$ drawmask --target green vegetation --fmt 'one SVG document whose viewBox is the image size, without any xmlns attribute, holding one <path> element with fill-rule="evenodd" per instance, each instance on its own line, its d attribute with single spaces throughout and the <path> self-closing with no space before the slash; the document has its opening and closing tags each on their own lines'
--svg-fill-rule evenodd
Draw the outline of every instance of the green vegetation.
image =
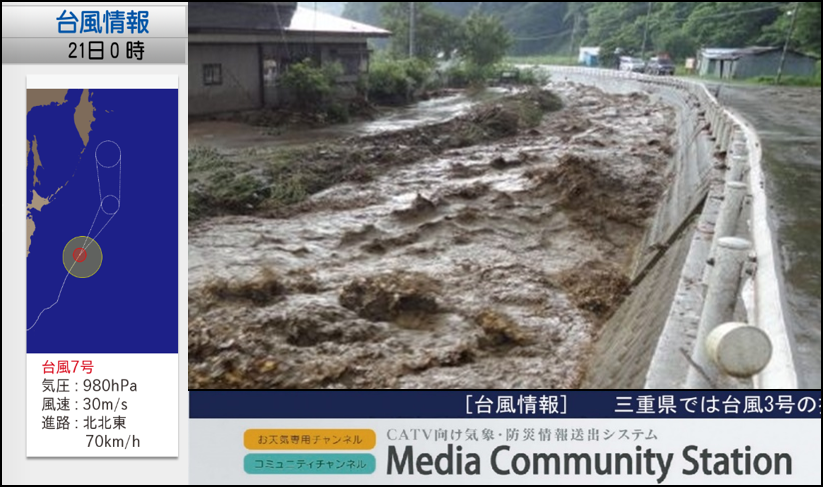
<svg viewBox="0 0 823 487">
<path fill-rule="evenodd" d="M 577 57 L 572 57 L 557 55 L 543 55 L 539 56 L 529 56 L 507 57 L 505 60 L 506 63 L 516 65 L 544 65 L 567 66 L 573 66 L 578 65 L 578 61 Z"/>
<path fill-rule="evenodd" d="M 419 59 L 393 59 L 386 56 L 380 56 L 372 62 L 369 72 L 361 83 L 361 90 L 367 91 L 369 100 L 376 103 L 390 105 L 407 103 L 413 100 L 415 96 L 429 87 L 432 80 L 433 69 L 431 64 Z"/>
<path fill-rule="evenodd" d="M 466 18 L 473 11 L 499 16 L 504 27 L 515 36 L 509 53 L 514 56 L 530 56 L 547 54 L 576 55 L 577 47 L 584 45 L 604 47 L 605 63 L 618 46 L 629 54 L 640 54 L 650 2 L 424 2 L 427 15 L 443 14 L 454 19 Z M 667 52 L 680 61 L 695 54 L 700 47 L 743 47 L 753 45 L 783 45 L 796 2 L 652 2 L 648 23 L 647 53 Z M 791 47 L 804 52 L 821 54 L 821 2 L 801 2 L 801 9 Z M 343 15 L 349 18 L 386 27 L 388 23 L 380 8 L 387 2 L 348 2 Z M 408 15 L 400 31 L 395 32 L 397 37 L 408 38 Z M 398 15 L 394 22 L 400 22 Z"/>
<path fill-rule="evenodd" d="M 801 10 L 794 33 L 794 43 L 792 47 L 819 55 L 821 51 L 821 2 L 802 2 Z M 784 42 L 791 22 L 791 13 L 794 7 L 794 2 L 783 7 L 784 14 L 779 17 L 777 21 L 765 29 L 763 40 L 769 44 L 779 45 Z"/>
<path fill-rule="evenodd" d="M 291 92 L 293 104 L 304 107 L 308 104 L 312 108 L 317 109 L 323 107 L 329 103 L 329 97 L 333 92 L 337 78 L 342 74 L 343 70 L 339 64 L 335 63 L 319 67 L 309 58 L 301 62 L 292 64 L 282 76 L 281 82 L 285 88 Z"/>
<path fill-rule="evenodd" d="M 502 24 L 499 18 L 482 14 L 474 10 L 465 21 L 463 25 L 462 43 L 459 49 L 463 58 L 472 65 L 481 68 L 495 65 L 502 60 L 513 43 L 512 37 Z"/>
<path fill-rule="evenodd" d="M 501 63 L 494 66 L 493 71 L 493 78 L 504 83 L 511 83 L 522 86 L 543 87 L 550 81 L 550 76 L 547 72 L 536 67 L 520 67 L 516 65 L 508 63 Z"/>
<path fill-rule="evenodd" d="M 416 49 L 417 57 L 408 58 L 408 38 L 396 33 L 388 52 L 378 56 L 373 61 L 368 74 L 361 82 L 361 90 L 367 93 L 370 101 L 382 104 L 400 104 L 410 102 L 421 92 L 446 86 L 459 88 L 484 86 L 487 80 L 496 79 L 503 69 L 512 70 L 498 66 L 512 43 L 511 37 L 497 17 L 474 12 L 461 22 L 452 19 L 449 25 L 443 24 L 443 14 L 436 14 L 429 3 L 417 3 L 418 24 L 420 43 Z M 384 6 L 384 16 L 398 28 L 408 23 L 408 3 L 392 2 Z M 526 84 L 536 84 L 539 80 L 535 73 L 524 73 L 522 81 Z M 450 34 L 426 39 L 422 33 L 449 29 Z M 450 66 L 444 69 L 435 69 L 440 62 L 455 55 Z M 520 82 L 520 70 L 514 70 L 518 75 L 514 81 Z"/>
<path fill-rule="evenodd" d="M 526 129 L 537 127 L 541 123 L 543 118 L 546 113 L 558 111 L 563 107 L 562 102 L 558 96 L 548 91 L 534 89 L 527 97 L 518 99 L 518 104 L 517 109 L 519 117 L 519 128 Z"/>
<path fill-rule="evenodd" d="M 366 183 L 378 173 L 390 167 L 412 163 L 452 149 L 489 142 L 516 135 L 521 130 L 538 126 L 546 112 L 558 110 L 563 106 L 558 97 L 548 91 L 532 90 L 526 93 L 510 96 L 479 107 L 470 113 L 443 123 L 358 139 L 349 139 L 346 144 L 320 144 L 292 149 L 263 149 L 239 151 L 236 156 L 227 156 L 213 149 L 198 147 L 190 148 L 188 155 L 189 190 L 188 212 L 190 221 L 212 216 L 231 214 L 239 215 L 261 213 L 280 215 L 291 211 L 310 196 L 340 183 Z M 392 149 L 402 145 L 408 147 L 400 152 Z"/>
<path fill-rule="evenodd" d="M 477 85 L 479 82 L 484 84 L 488 77 L 486 74 L 473 68 L 464 62 L 459 62 L 448 67 L 443 74 L 443 83 L 449 87 L 462 89 Z"/>
<path fill-rule="evenodd" d="M 432 2 L 415 2 L 415 35 L 414 56 L 429 62 L 433 61 L 443 52 L 448 56 L 461 42 L 462 28 L 459 20 L 433 8 Z M 410 2 L 382 2 L 381 12 L 385 27 L 393 33 L 389 46 L 389 52 L 396 58 L 408 57 L 410 51 L 409 46 Z"/>
<path fill-rule="evenodd" d="M 641 54 L 643 35 L 648 13 L 648 35 L 647 52 L 667 52 L 674 58 L 681 61 L 694 55 L 700 47 L 724 47 L 731 48 L 755 45 L 782 45 L 785 41 L 795 2 L 652 2 L 650 12 L 648 2 L 596 2 L 585 6 L 585 16 L 583 44 L 603 46 L 604 63 L 608 64 L 610 55 L 619 47 L 629 54 Z M 792 47 L 799 50 L 816 53 L 820 53 L 820 2 L 804 2 L 799 17 Z"/>
<path fill-rule="evenodd" d="M 780 83 L 781 86 L 810 87 L 820 87 L 821 83 L 819 69 L 816 77 L 783 76 Z M 777 85 L 776 76 L 762 76 L 749 81 L 753 83 L 767 85 Z"/>
<path fill-rule="evenodd" d="M 265 187 L 260 181 L 247 173 L 243 174 L 239 173 L 228 160 L 212 148 L 189 148 L 188 159 L 189 185 L 188 202 L 188 212 L 190 221 L 209 214 L 209 209 L 216 207 L 226 208 L 236 213 L 244 213 L 257 208 L 265 198 Z"/>
<path fill-rule="evenodd" d="M 523 68 L 510 63 L 501 63 L 490 66 L 480 67 L 470 62 L 461 62 L 451 66 L 444 72 L 442 82 L 447 86 L 453 88 L 463 88 L 482 89 L 490 83 L 495 84 L 505 84 L 530 87 L 543 87 L 549 82 L 549 74 L 534 67 Z"/>
<path fill-rule="evenodd" d="M 333 179 L 333 175 L 299 161 L 305 154 L 287 150 L 277 150 L 258 154 L 256 163 L 250 162 L 247 154 L 238 160 L 231 160 L 210 148 L 189 148 L 189 179 L 188 212 L 190 220 L 222 214 L 250 214 L 263 209 L 274 209 L 300 203 L 311 194 L 326 188 L 339 181 Z"/>
<path fill-rule="evenodd" d="M 314 116 L 320 124 L 335 123 L 344 123 L 350 121 L 350 108 L 348 103 L 342 102 L 334 96 L 338 78 L 343 74 L 343 67 L 338 63 L 331 63 L 319 68 L 312 59 L 307 59 L 291 65 L 283 75 L 281 81 L 283 88 L 289 92 L 291 103 L 287 108 L 295 112 Z M 257 124 L 266 127 L 273 135 L 277 134 L 276 126 L 284 124 L 283 120 L 278 120 L 276 114 L 268 114 L 272 117 L 263 117 L 257 120 Z M 279 113 L 284 118 L 287 113 Z"/>
<path fill-rule="evenodd" d="M 483 14 L 499 16 L 505 28 L 519 37 L 512 46 L 511 53 L 515 55 L 528 55 L 546 52 L 554 52 L 568 46 L 569 36 L 557 36 L 556 34 L 570 28 L 570 24 L 565 18 L 568 3 L 564 2 L 482 2 L 425 2 L 435 11 L 456 19 L 464 19 L 476 8 Z M 343 14 L 344 17 L 374 25 L 388 26 L 380 7 L 388 2 L 348 2 Z M 401 34 L 407 39 L 408 31 L 405 27 Z M 401 33 L 393 30 L 397 37 Z M 406 24 L 409 16 L 405 16 Z"/>
</svg>

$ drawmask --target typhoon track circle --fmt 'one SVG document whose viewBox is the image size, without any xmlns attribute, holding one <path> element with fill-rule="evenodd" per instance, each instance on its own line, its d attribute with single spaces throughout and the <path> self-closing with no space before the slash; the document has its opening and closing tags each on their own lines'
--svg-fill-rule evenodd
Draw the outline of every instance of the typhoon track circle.
<svg viewBox="0 0 823 487">
<path fill-rule="evenodd" d="M 121 157 L 122 153 L 118 144 L 111 140 L 107 140 L 99 143 L 95 150 L 95 158 L 96 162 L 100 167 L 108 169 L 116 167 L 121 161 Z M 117 151 L 116 159 L 109 154 L 105 154 L 110 151 L 109 146 L 105 146 L 103 150 L 104 154 L 99 155 L 100 150 L 105 144 L 111 144 L 115 146 Z M 103 161 L 99 160 L 102 156 Z"/>
<path fill-rule="evenodd" d="M 103 256 L 101 247 L 93 238 L 85 236 L 79 236 L 70 240 L 64 248 L 62 255 L 62 261 L 68 273 L 77 278 L 90 278 L 101 268 Z"/>
<path fill-rule="evenodd" d="M 100 209 L 105 214 L 110 216 L 114 216 L 118 212 L 120 208 L 120 199 L 113 195 L 107 195 L 101 200 Z"/>
</svg>

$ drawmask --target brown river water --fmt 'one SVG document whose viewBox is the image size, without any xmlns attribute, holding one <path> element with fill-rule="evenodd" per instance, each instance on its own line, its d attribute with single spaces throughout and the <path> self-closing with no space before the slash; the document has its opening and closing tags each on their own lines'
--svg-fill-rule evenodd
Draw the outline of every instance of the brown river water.
<svg viewBox="0 0 823 487">
<path fill-rule="evenodd" d="M 671 109 L 640 92 L 625 96 L 607 95 L 592 88 L 560 83 L 550 86 L 564 101 L 565 109 L 547 114 L 540 126 L 501 141 L 458 149 L 387 170 L 369 182 L 340 184 L 311 197 L 311 209 L 285 218 L 257 216 L 224 216 L 191 223 L 189 234 L 189 388 L 577 388 L 599 326 L 625 293 L 626 278 L 650 215 L 665 186 L 673 133 Z M 459 95 L 392 112 L 377 121 L 274 137 L 261 136 L 258 129 L 226 122 L 202 122 L 192 127 L 191 144 L 210 146 L 234 157 L 251 147 L 272 147 L 379 133 L 438 122 L 468 111 L 477 101 Z M 247 284 L 266 294 L 260 299 L 239 299 L 226 289 Z"/>
</svg>

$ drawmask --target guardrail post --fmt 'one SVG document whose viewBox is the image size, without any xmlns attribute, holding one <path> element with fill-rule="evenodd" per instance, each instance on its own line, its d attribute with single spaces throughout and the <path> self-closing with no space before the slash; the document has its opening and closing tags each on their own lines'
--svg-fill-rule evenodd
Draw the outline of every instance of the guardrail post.
<svg viewBox="0 0 823 487">
<path fill-rule="evenodd" d="M 724 198 L 720 208 L 720 212 L 715 227 L 714 235 L 710 255 L 710 259 L 715 259 L 719 242 L 722 238 L 733 237 L 735 233 L 743 207 L 743 203 L 747 193 L 748 187 L 745 183 L 739 182 L 730 182 L 725 185 Z"/>
<path fill-rule="evenodd" d="M 731 142 L 732 132 L 733 127 L 732 123 L 728 118 L 724 117 L 723 128 L 720 141 L 720 152 L 728 152 L 731 146 Z"/>
<path fill-rule="evenodd" d="M 723 118 L 720 114 L 717 117 L 717 123 L 716 127 L 714 131 L 715 144 L 714 145 L 715 149 L 719 149 L 722 137 L 722 134 L 724 130 L 723 122 Z"/>
<path fill-rule="evenodd" d="M 719 325 L 733 321 L 743 267 L 748 258 L 752 245 L 748 240 L 735 238 L 723 238 L 719 240 L 715 264 L 712 270 L 709 285 L 707 290 L 697 334 L 692 353 L 692 363 L 687 375 L 686 389 L 710 389 L 718 386 L 722 377 L 717 367 L 710 358 L 706 345 L 707 338 Z"/>
<path fill-rule="evenodd" d="M 748 156 L 733 155 L 728 158 L 728 163 L 729 169 L 726 176 L 727 183 L 738 182 L 742 182 L 744 178 L 746 170 L 748 166 Z"/>
<path fill-rule="evenodd" d="M 719 135 L 719 131 L 720 117 L 719 109 L 713 104 L 712 109 L 711 128 L 712 134 L 716 139 Z"/>
<path fill-rule="evenodd" d="M 749 154 L 747 140 L 744 132 L 740 128 L 735 126 L 731 137 L 732 141 L 730 152 L 727 156 L 727 164 L 729 168 L 726 179 L 727 182 L 742 182 L 749 163 Z"/>
<path fill-rule="evenodd" d="M 728 127 L 725 115 L 720 115 L 720 126 L 717 132 L 717 144 L 716 144 L 718 152 L 723 152 L 723 145 L 726 138 L 726 134 L 728 130 Z"/>
<path fill-rule="evenodd" d="M 735 127 L 732 138 L 732 142 L 731 151 L 733 155 L 743 156 L 748 157 L 748 147 L 747 140 L 745 136 L 744 132 L 737 127 Z"/>
<path fill-rule="evenodd" d="M 721 112 L 719 117 L 719 121 L 718 130 L 716 136 L 716 146 L 717 150 L 721 152 L 724 151 L 724 147 L 726 142 L 726 138 L 728 133 L 728 122 L 726 116 Z"/>
</svg>

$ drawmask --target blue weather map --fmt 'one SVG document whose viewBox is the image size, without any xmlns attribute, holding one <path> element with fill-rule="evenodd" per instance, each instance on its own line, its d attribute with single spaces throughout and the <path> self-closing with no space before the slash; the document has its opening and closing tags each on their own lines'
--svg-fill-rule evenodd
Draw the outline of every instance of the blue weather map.
<svg viewBox="0 0 823 487">
<path fill-rule="evenodd" d="M 26 227 L 27 353 L 177 353 L 178 269 L 178 91 L 171 89 L 91 89 L 27 90 L 27 190 Z"/>
</svg>

